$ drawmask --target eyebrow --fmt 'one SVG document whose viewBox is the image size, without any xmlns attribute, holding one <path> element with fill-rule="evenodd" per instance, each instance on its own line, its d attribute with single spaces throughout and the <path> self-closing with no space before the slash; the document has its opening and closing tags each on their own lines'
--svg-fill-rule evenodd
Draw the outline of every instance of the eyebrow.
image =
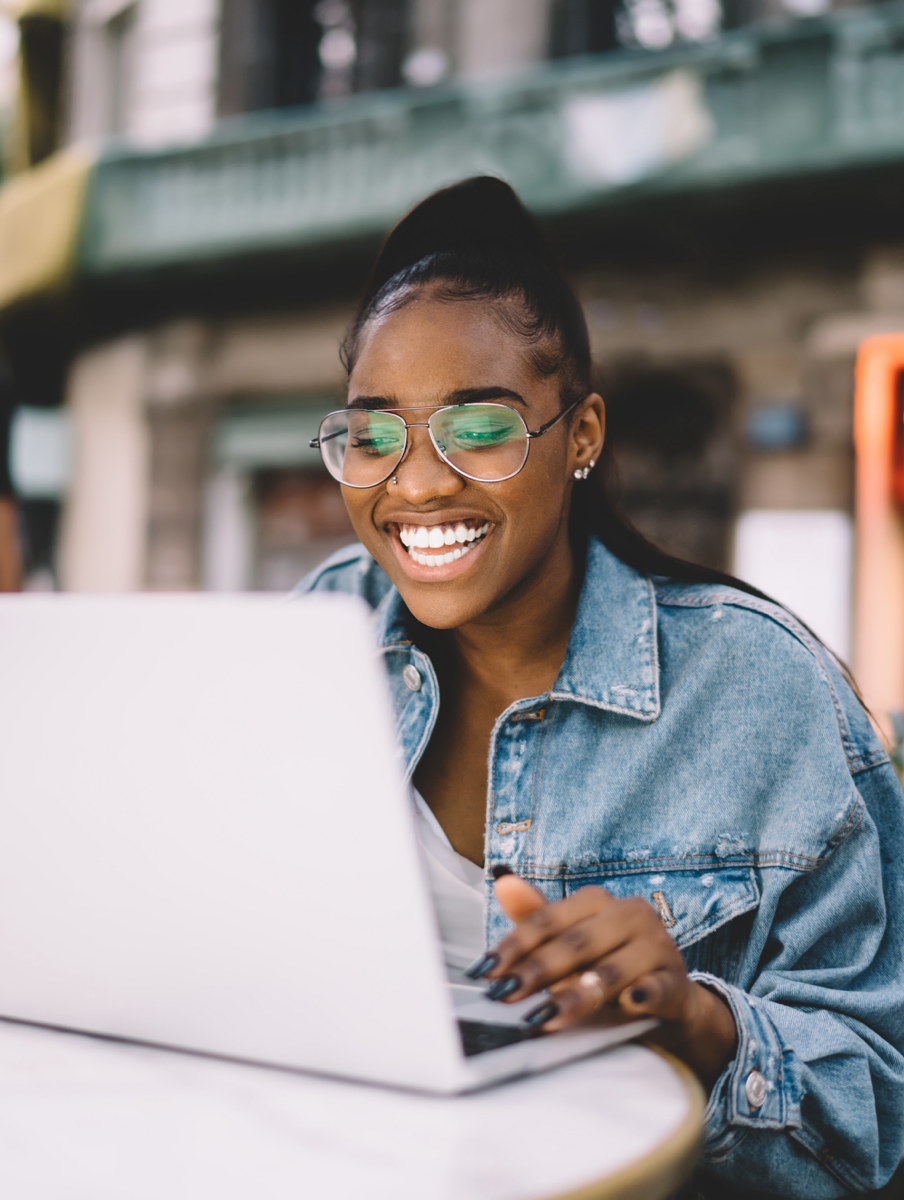
<svg viewBox="0 0 904 1200">
<path fill-rule="evenodd" d="M 502 386 L 491 385 L 486 387 L 458 389 L 448 394 L 435 405 L 422 405 L 417 407 L 427 408 L 459 405 L 508 399 L 527 407 L 527 403 L 521 395 L 512 389 Z M 400 406 L 394 398 L 388 397 L 363 395 L 356 397 L 348 403 L 347 408 L 377 410 L 399 408 L 405 411 L 404 406 Z"/>
</svg>

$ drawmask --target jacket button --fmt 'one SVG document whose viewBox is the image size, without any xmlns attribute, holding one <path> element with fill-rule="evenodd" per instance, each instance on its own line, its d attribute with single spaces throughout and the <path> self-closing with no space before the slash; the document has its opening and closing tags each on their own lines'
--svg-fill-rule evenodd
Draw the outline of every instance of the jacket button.
<svg viewBox="0 0 904 1200">
<path fill-rule="evenodd" d="M 415 692 L 420 689 L 422 681 L 419 671 L 412 665 L 408 663 L 403 670 L 403 678 L 406 685 L 410 691 Z"/>
<path fill-rule="evenodd" d="M 767 1082 L 762 1074 L 754 1069 L 747 1077 L 745 1085 L 745 1092 L 748 1103 L 751 1109 L 759 1109 L 765 1102 L 768 1090 Z"/>
</svg>

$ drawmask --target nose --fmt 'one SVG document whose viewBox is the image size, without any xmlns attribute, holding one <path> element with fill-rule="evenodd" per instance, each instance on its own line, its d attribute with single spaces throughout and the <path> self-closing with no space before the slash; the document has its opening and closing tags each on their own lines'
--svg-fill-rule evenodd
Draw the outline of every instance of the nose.
<svg viewBox="0 0 904 1200">
<path fill-rule="evenodd" d="M 437 498 L 447 498 L 457 494 L 465 487 L 465 481 L 436 452 L 426 427 L 409 427 L 408 444 L 405 455 L 392 476 L 397 482 L 391 485 L 395 496 L 402 498 L 414 506 L 424 505 Z"/>
</svg>

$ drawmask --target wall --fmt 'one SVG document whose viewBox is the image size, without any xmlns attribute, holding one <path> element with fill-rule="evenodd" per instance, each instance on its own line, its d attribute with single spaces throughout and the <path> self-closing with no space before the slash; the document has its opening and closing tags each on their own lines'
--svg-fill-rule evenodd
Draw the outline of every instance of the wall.
<svg viewBox="0 0 904 1200">
<path fill-rule="evenodd" d="M 113 134 L 140 145 L 157 145 L 193 140 L 210 130 L 215 114 L 219 10 L 218 0 L 81 0 L 74 15 L 71 49 L 69 135 L 71 141 L 96 140 Z"/>
</svg>

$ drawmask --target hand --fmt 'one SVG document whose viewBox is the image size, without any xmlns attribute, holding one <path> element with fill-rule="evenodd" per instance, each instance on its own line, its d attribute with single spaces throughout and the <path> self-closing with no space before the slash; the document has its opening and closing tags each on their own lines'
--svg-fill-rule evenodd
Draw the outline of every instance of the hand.
<svg viewBox="0 0 904 1200">
<path fill-rule="evenodd" d="M 489 954 L 495 960 L 479 973 L 490 981 L 490 997 L 513 1003 L 546 988 L 553 996 L 527 1017 L 551 1032 L 601 1015 L 660 1018 L 661 1026 L 650 1036 L 688 1064 L 709 1088 L 735 1054 L 738 1036 L 731 1012 L 721 997 L 688 978 L 684 960 L 651 904 L 638 897 L 618 899 L 601 887 L 589 886 L 551 905 L 540 892 L 512 873 L 496 879 L 495 892 L 502 909 L 517 925 Z"/>
</svg>

